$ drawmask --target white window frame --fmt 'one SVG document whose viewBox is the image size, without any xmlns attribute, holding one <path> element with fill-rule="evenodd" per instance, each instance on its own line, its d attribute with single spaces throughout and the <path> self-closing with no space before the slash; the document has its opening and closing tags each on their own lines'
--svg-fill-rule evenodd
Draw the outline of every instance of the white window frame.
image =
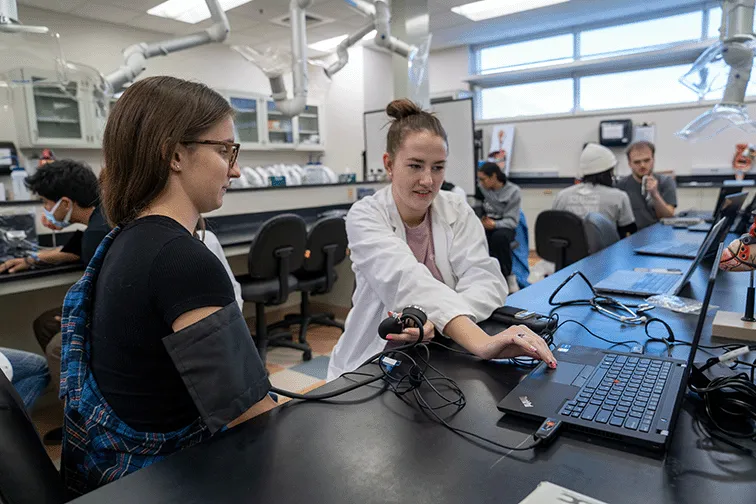
<svg viewBox="0 0 756 504">
<path fill-rule="evenodd" d="M 660 11 L 648 15 L 624 17 L 598 23 L 585 24 L 569 29 L 534 33 L 527 36 L 507 39 L 471 47 L 471 70 L 473 74 L 467 79 L 475 95 L 476 121 L 488 122 L 509 119 L 518 121 L 551 117 L 599 115 L 607 110 L 618 111 L 654 110 L 683 107 L 697 107 L 707 103 L 716 101 L 700 99 L 682 104 L 658 105 L 643 107 L 608 109 L 601 111 L 583 111 L 579 109 L 580 99 L 580 81 L 581 77 L 693 63 L 700 54 L 711 45 L 712 39 L 708 38 L 709 12 L 711 8 L 720 4 L 713 1 L 686 8 L 677 8 Z M 688 41 L 657 47 L 652 47 L 636 52 L 580 59 L 580 34 L 584 31 L 662 18 L 692 12 L 702 12 L 700 32 L 700 39 L 694 42 Z M 548 114 L 533 116 L 518 116 L 481 120 L 482 114 L 481 90 L 487 88 L 560 79 L 572 78 L 574 91 L 572 111 L 568 113 Z M 534 67 L 522 69 L 515 68 L 499 72 L 482 74 L 480 64 L 480 51 L 486 48 L 538 39 L 572 32 L 574 41 L 574 62 L 547 66 Z"/>
</svg>

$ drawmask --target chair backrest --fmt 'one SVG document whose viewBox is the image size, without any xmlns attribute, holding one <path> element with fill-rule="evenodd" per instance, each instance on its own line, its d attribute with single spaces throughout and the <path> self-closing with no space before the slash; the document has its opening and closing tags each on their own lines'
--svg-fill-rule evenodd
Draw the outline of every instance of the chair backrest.
<svg viewBox="0 0 756 504">
<path fill-rule="evenodd" d="M 328 265 L 330 254 L 332 261 L 331 266 L 339 264 L 346 258 L 347 250 L 347 238 L 345 220 L 340 217 L 329 217 L 318 220 L 309 230 L 307 234 L 307 251 L 302 270 L 311 273 L 325 271 Z"/>
<path fill-rule="evenodd" d="M 589 255 L 582 218 L 570 212 L 557 210 L 547 210 L 540 213 L 536 220 L 535 230 L 536 242 L 536 251 L 541 258 L 555 263 L 558 270 L 579 260 Z"/>
<path fill-rule="evenodd" d="M 600 213 L 596 212 L 588 212 L 583 219 L 585 234 L 589 252 L 591 254 L 595 253 L 619 241 L 620 237 L 616 227 L 607 217 Z"/>
<path fill-rule="evenodd" d="M 294 214 L 281 214 L 270 219 L 263 223 L 250 247 L 248 258 L 248 268 L 249 276 L 255 280 L 269 280 L 278 278 L 280 282 L 280 291 L 277 300 L 282 301 L 288 297 L 288 276 L 293 272 L 301 268 L 304 260 L 307 236 L 305 221 L 299 216 Z"/>
<path fill-rule="evenodd" d="M 3 372 L 0 372 L 0 504 L 44 504 L 61 503 L 65 501 L 61 477 L 47 454 L 18 394 Z"/>
</svg>

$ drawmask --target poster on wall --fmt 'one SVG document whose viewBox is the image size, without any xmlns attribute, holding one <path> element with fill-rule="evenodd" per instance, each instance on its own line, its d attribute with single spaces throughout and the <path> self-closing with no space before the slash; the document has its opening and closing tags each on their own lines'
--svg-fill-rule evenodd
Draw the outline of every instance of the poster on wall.
<svg viewBox="0 0 756 504">
<path fill-rule="evenodd" d="M 489 151 L 489 161 L 493 161 L 497 163 L 507 176 L 509 176 L 515 129 L 514 125 L 501 124 L 493 126 L 491 141 Z"/>
</svg>

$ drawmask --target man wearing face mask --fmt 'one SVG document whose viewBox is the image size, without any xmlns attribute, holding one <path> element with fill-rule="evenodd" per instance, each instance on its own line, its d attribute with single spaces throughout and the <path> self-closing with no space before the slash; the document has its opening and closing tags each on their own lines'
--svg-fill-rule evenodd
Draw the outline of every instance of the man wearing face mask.
<svg viewBox="0 0 756 504">
<path fill-rule="evenodd" d="M 42 199 L 43 209 L 42 225 L 58 232 L 72 224 L 82 224 L 88 227 L 85 232 L 76 231 L 66 244 L 55 249 L 41 251 L 23 258 L 15 258 L 0 264 L 0 273 L 15 273 L 39 266 L 76 262 L 88 263 L 100 242 L 109 231 L 109 227 L 98 207 L 99 197 L 98 181 L 90 167 L 85 164 L 71 160 L 60 160 L 39 167 L 35 174 L 26 178 L 25 182 L 28 188 Z"/>
<path fill-rule="evenodd" d="M 0 264 L 0 274 L 12 274 L 35 267 L 58 264 L 78 262 L 88 264 L 100 243 L 111 229 L 99 208 L 99 186 L 97 178 L 91 168 L 84 163 L 71 160 L 58 160 L 39 167 L 35 174 L 26 178 L 25 183 L 30 190 L 41 198 L 43 205 L 42 225 L 58 232 L 74 223 L 87 226 L 84 231 L 76 231 L 63 247 L 41 251 L 23 258 L 15 258 Z M 52 381 L 57 388 L 60 382 L 60 359 L 61 337 L 60 333 L 61 307 L 57 307 L 41 314 L 34 322 L 33 326 L 36 337 L 47 358 Z M 46 442 L 57 442 L 61 433 L 57 430 L 44 437 Z"/>
</svg>

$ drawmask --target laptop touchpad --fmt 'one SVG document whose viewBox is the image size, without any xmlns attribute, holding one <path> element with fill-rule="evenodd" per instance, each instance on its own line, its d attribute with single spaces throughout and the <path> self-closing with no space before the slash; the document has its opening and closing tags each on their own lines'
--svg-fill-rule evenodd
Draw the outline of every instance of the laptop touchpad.
<svg viewBox="0 0 756 504">
<path fill-rule="evenodd" d="M 583 365 L 560 361 L 556 369 L 550 369 L 545 365 L 541 366 L 529 375 L 531 379 L 543 379 L 562 384 L 570 385 L 579 376 L 585 367 L 592 367 Z"/>
</svg>

